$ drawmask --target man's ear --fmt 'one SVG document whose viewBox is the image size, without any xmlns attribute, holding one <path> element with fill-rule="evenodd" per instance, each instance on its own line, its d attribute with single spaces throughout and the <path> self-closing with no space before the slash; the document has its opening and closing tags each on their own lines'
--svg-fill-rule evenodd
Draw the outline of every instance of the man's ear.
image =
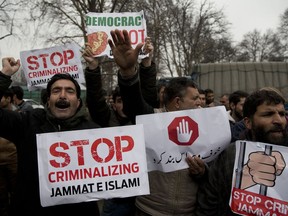
<svg viewBox="0 0 288 216">
<path fill-rule="evenodd" d="M 173 105 L 174 103 L 175 110 L 179 110 L 180 108 L 180 101 L 181 101 L 180 97 L 175 97 L 173 100 Z"/>
<path fill-rule="evenodd" d="M 248 130 L 252 129 L 252 120 L 250 118 L 246 117 L 244 119 L 244 123 L 247 129 L 250 129 Z"/>
<path fill-rule="evenodd" d="M 233 110 L 235 109 L 235 104 L 231 102 L 229 105 L 230 109 Z"/>
</svg>

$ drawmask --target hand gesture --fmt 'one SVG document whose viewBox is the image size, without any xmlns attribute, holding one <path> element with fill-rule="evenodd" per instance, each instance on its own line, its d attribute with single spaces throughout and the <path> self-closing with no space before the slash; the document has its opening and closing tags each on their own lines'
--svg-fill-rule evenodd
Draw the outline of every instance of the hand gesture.
<svg viewBox="0 0 288 216">
<path fill-rule="evenodd" d="M 153 45 L 150 37 L 148 37 L 145 39 L 145 43 L 143 47 L 143 50 L 145 54 L 149 54 L 147 55 L 149 56 L 143 59 L 142 58 L 142 62 L 143 66 L 147 67 L 151 66 L 151 64 L 153 56 L 154 51 L 154 47 Z"/>
<path fill-rule="evenodd" d="M 117 30 L 112 30 L 110 33 L 113 40 L 109 39 L 108 42 L 113 54 L 115 62 L 120 68 L 120 74 L 124 77 L 130 77 L 134 75 L 135 73 L 135 66 L 136 68 L 139 53 L 143 45 L 142 43 L 138 44 L 135 49 L 132 48 L 130 39 L 127 30 L 119 31 L 121 30 L 115 29 Z"/>
<path fill-rule="evenodd" d="M 4 57 L 6 58 L 2 58 L 2 68 L 1 72 L 6 75 L 11 76 L 17 72 L 19 70 L 20 66 L 20 62 L 19 58 L 16 62 L 15 59 L 12 57 Z"/>
<path fill-rule="evenodd" d="M 179 142 L 186 143 L 190 140 L 192 134 L 192 130 L 189 131 L 189 125 L 188 121 L 184 120 L 186 119 L 181 119 L 183 120 L 179 123 L 179 127 L 178 125 L 176 129 L 177 131 L 177 138 Z"/>
<path fill-rule="evenodd" d="M 190 174 L 194 175 L 198 175 L 200 176 L 204 175 L 206 168 L 204 161 L 199 157 L 195 156 L 188 155 L 186 158 L 186 161 L 189 167 L 189 170 Z"/>
<path fill-rule="evenodd" d="M 83 52 L 82 53 L 83 58 L 85 59 L 88 65 L 88 68 L 91 70 L 93 70 L 97 68 L 99 64 L 99 63 L 98 59 L 95 57 L 93 57 L 93 54 L 92 49 L 89 43 L 85 43 L 85 48 Z"/>
</svg>

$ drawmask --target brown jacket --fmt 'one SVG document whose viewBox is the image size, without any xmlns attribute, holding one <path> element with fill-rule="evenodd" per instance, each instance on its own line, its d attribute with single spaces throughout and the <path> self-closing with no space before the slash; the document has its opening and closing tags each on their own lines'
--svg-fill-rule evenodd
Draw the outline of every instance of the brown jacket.
<svg viewBox="0 0 288 216">
<path fill-rule="evenodd" d="M 17 162 L 17 152 L 16 147 L 13 143 L 8 140 L 1 137 L 0 138 L 0 165 L 16 164 Z"/>
</svg>

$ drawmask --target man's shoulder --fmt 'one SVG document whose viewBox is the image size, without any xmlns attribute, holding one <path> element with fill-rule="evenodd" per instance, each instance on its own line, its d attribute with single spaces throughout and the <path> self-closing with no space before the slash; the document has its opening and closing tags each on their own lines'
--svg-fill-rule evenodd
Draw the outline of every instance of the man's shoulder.
<svg viewBox="0 0 288 216">
<path fill-rule="evenodd" d="M 26 111 L 33 110 L 33 106 L 28 102 L 26 101 L 22 101 L 24 102 L 20 105 L 22 106 L 19 106 L 19 111 L 23 111 L 21 112 Z"/>
</svg>

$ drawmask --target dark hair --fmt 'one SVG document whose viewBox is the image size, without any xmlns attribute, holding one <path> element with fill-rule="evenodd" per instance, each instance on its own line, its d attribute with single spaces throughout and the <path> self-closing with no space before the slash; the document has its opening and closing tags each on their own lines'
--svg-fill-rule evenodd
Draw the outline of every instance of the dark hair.
<svg viewBox="0 0 288 216">
<path fill-rule="evenodd" d="M 228 93 L 224 93 L 219 97 L 221 98 L 225 96 L 227 96 L 229 99 L 230 94 Z"/>
<path fill-rule="evenodd" d="M 198 89 L 200 95 L 201 94 L 205 94 L 205 90 L 203 89 Z"/>
<path fill-rule="evenodd" d="M 208 89 L 203 90 L 205 91 L 205 95 L 206 95 L 210 93 L 214 93 L 214 91 L 213 90 L 208 88 Z"/>
<path fill-rule="evenodd" d="M 230 94 L 229 97 L 229 104 L 232 103 L 235 105 L 240 102 L 241 98 L 247 98 L 249 94 L 248 93 L 244 91 L 239 90 L 237 91 L 236 91 Z"/>
<path fill-rule="evenodd" d="M 197 87 L 195 83 L 190 79 L 186 77 L 178 77 L 171 79 L 167 85 L 166 86 L 164 92 L 163 100 L 165 105 L 166 105 L 176 97 L 180 97 L 181 98 L 185 95 L 186 91 L 187 88 L 189 87 L 197 89 Z"/>
<path fill-rule="evenodd" d="M 249 95 L 246 99 L 243 108 L 243 116 L 249 118 L 253 116 L 257 110 L 257 107 L 265 103 L 268 105 L 274 104 L 272 105 L 282 104 L 284 105 L 285 104 L 285 100 L 284 99 L 281 95 L 274 91 L 268 90 L 257 90 Z"/>
<path fill-rule="evenodd" d="M 13 102 L 13 90 L 10 88 L 8 89 L 3 93 L 3 97 L 7 98 L 10 97 L 11 98 L 11 102 Z"/>
<path fill-rule="evenodd" d="M 41 92 L 41 104 L 44 105 L 47 103 L 47 89 L 42 89 Z"/>
<path fill-rule="evenodd" d="M 24 92 L 22 87 L 18 86 L 12 86 L 11 88 L 13 92 L 14 96 L 15 94 L 16 96 L 19 100 L 22 100 L 24 96 Z"/>
<path fill-rule="evenodd" d="M 55 74 L 48 83 L 47 86 L 47 98 L 49 98 L 51 94 L 51 88 L 52 86 L 56 81 L 64 79 L 65 80 L 69 80 L 74 83 L 76 89 L 77 97 L 79 100 L 81 93 L 81 89 L 79 84 L 78 83 L 70 74 L 65 73 L 63 74 Z"/>
</svg>

